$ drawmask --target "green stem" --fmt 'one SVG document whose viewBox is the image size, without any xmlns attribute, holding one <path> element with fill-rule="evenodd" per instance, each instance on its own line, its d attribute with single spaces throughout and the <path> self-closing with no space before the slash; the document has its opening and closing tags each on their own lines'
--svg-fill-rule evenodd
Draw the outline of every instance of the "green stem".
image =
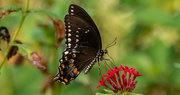
<svg viewBox="0 0 180 95">
<path fill-rule="evenodd" d="M 23 24 L 27 14 L 29 6 L 29 0 L 27 0 L 27 3 L 26 4 L 24 13 L 22 13 L 22 16 L 19 27 L 17 29 L 15 32 L 15 33 L 10 42 L 7 48 L 5 53 L 4 54 L 2 61 L 0 65 L 0 69 L 1 69 L 5 62 L 9 53 L 12 46 L 21 28 Z"/>
</svg>

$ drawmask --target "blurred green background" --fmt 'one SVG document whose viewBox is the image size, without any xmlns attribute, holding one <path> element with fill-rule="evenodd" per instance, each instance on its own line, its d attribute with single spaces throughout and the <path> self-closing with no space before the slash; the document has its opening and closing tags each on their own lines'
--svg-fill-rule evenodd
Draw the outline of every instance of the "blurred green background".
<svg viewBox="0 0 180 95">
<path fill-rule="evenodd" d="M 83 7 L 91 16 L 99 29 L 102 39 L 103 49 L 117 37 L 117 44 L 109 48 L 108 49 L 108 53 L 115 60 L 115 65 L 119 67 L 120 65 L 127 66 L 134 68 L 144 75 L 137 78 L 138 82 L 133 92 L 146 95 L 180 95 L 180 23 L 180 0 L 30 0 L 30 10 L 46 9 L 58 15 L 59 19 L 64 20 L 65 15 L 67 14 L 69 5 L 73 3 Z M 41 13 L 30 12 L 27 17 L 17 38 L 25 44 L 32 46 L 38 53 L 41 57 L 42 61 L 47 64 L 47 71 L 43 72 L 35 67 L 26 60 L 22 61 L 22 64 L 15 64 L 18 55 L 15 56 L 5 63 L 5 64 L 1 70 L 0 79 L 0 95 L 95 95 L 96 92 L 100 92 L 104 93 L 103 88 L 104 87 L 96 88 L 99 84 L 99 76 L 97 63 L 93 68 L 86 76 L 82 73 L 69 85 L 60 84 L 57 82 L 51 87 L 47 86 L 49 75 L 56 75 L 59 62 L 58 62 L 65 47 L 64 40 L 59 48 L 57 50 L 54 45 L 56 41 L 55 32 L 52 21 L 45 15 Z M 4 26 L 8 28 L 12 37 L 20 22 L 21 16 L 21 12 L 14 12 L 0 20 L 0 26 Z M 0 0 L 0 7 L 11 5 L 15 5 L 24 8 L 27 0 Z M 0 61 L 2 61 L 2 56 L 8 44 L 1 42 Z M 104 64 L 101 62 L 101 69 L 104 75 L 108 72 L 104 68 Z M 109 58 L 107 55 L 105 58 Z"/>
</svg>

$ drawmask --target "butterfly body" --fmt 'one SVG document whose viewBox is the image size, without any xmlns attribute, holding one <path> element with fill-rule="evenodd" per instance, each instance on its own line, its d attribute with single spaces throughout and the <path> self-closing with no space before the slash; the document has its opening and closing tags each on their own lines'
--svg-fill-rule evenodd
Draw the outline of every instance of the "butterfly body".
<svg viewBox="0 0 180 95">
<path fill-rule="evenodd" d="M 86 12 L 85 10 L 80 7 L 76 5 L 72 4 L 69 8 L 69 15 L 68 13 L 65 17 L 66 34 L 65 36 L 66 42 L 66 49 L 65 49 L 61 58 L 59 61 L 60 65 L 58 68 L 58 73 L 53 80 L 60 80 L 60 82 L 66 84 L 67 86 L 70 82 L 70 81 L 75 79 L 86 66 L 85 72 L 83 73 L 87 74 L 91 68 L 92 68 L 95 63 L 100 61 L 103 60 L 103 57 L 106 52 L 107 54 L 107 51 L 106 50 L 102 50 L 102 46 L 101 39 L 98 29 L 95 24 L 91 18 Z"/>
</svg>

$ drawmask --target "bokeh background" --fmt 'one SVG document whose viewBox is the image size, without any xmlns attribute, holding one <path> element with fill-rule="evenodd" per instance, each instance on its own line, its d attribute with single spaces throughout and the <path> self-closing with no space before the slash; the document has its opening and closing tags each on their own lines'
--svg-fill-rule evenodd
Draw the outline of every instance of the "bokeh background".
<svg viewBox="0 0 180 95">
<path fill-rule="evenodd" d="M 29 10 L 35 10 L 46 9 L 56 14 L 63 21 L 65 16 L 68 12 L 69 5 L 73 3 L 83 7 L 88 12 L 95 22 L 100 32 L 102 40 L 103 49 L 117 37 L 117 44 L 109 48 L 108 49 L 108 53 L 114 60 L 114 64 L 118 66 L 122 65 L 134 68 L 144 75 L 136 79 L 138 82 L 133 92 L 146 95 L 180 95 L 180 23 L 180 0 L 30 0 Z M 96 88 L 99 84 L 99 76 L 97 63 L 87 75 L 81 74 L 69 85 L 60 84 L 57 82 L 52 86 L 47 85 L 48 81 L 56 74 L 59 63 L 58 62 L 65 47 L 64 40 L 57 50 L 54 45 L 56 43 L 55 30 L 52 22 L 46 15 L 42 13 L 30 12 L 27 17 L 17 38 L 25 44 L 29 45 L 36 50 L 41 57 L 43 63 L 47 65 L 47 71 L 41 71 L 25 60 L 18 62 L 19 53 L 8 61 L 7 60 L 0 72 L 0 95 L 95 95 L 96 92 L 104 93 L 103 88 L 104 87 Z M 12 37 L 20 22 L 21 16 L 21 12 L 14 12 L 0 20 L 0 26 L 4 26 L 8 28 Z M 27 0 L 0 0 L 0 7 L 11 5 L 15 5 L 24 8 Z M 2 61 L 3 54 L 6 50 L 7 44 L 1 41 L 0 61 Z M 107 70 L 103 69 L 105 64 L 101 63 L 101 69 L 103 74 L 107 74 Z M 109 58 L 107 55 L 105 58 Z"/>
</svg>

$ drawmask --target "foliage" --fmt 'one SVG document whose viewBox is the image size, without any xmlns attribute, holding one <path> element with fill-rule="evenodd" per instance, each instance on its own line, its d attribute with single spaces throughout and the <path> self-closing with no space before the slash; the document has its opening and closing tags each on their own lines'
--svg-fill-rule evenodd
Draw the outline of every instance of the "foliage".
<svg viewBox="0 0 180 95">
<path fill-rule="evenodd" d="M 180 36 L 179 32 L 180 28 L 180 16 L 179 7 L 180 1 L 178 0 L 68 0 L 37 0 L 39 1 L 30 0 L 28 10 L 25 8 L 27 1 L 23 0 L 6 1 L 0 0 L 0 8 L 6 7 L 3 11 L 0 9 L 0 27 L 3 26 L 7 28 L 13 41 L 20 40 L 24 46 L 31 47 L 26 51 L 36 52 L 41 58 L 41 64 L 46 67 L 46 70 L 41 70 L 36 68 L 26 60 L 22 59 L 18 54 L 23 52 L 27 55 L 31 56 L 31 53 L 26 52 L 23 48 L 19 49 L 16 55 L 11 57 L 11 59 L 4 64 L 0 70 L 1 73 L 0 78 L 0 88 L 1 90 L 0 95 L 25 95 L 39 95 L 43 94 L 50 95 L 93 95 L 97 92 L 106 93 L 100 88 L 96 88 L 100 79 L 98 72 L 98 67 L 96 64 L 87 75 L 80 74 L 76 80 L 71 82 L 71 84 L 67 86 L 57 82 L 49 86 L 49 82 L 57 72 L 59 62 L 58 62 L 65 47 L 65 42 L 61 39 L 62 43 L 57 47 L 58 42 L 54 26 L 55 19 L 59 19 L 63 21 L 64 16 L 68 13 L 68 6 L 72 3 L 82 6 L 92 17 L 99 29 L 101 35 L 103 47 L 104 48 L 117 37 L 117 44 L 109 48 L 108 49 L 108 53 L 114 60 L 114 65 L 119 66 L 120 64 L 135 68 L 142 74 L 145 74 L 136 80 L 138 81 L 133 93 L 140 93 L 146 95 L 180 95 L 180 82 L 179 78 L 180 68 Z M 5 53 L 9 45 L 12 46 L 18 43 L 8 44 L 1 40 L 0 45 L 1 50 L 0 53 L 0 62 L 2 62 Z M 101 61 L 101 69 L 103 74 L 107 73 L 107 69 L 104 69 L 106 65 Z M 13 39 L 13 37 L 17 31 L 19 31 L 17 36 Z M 23 15 L 25 18 L 21 24 Z M 18 30 L 18 29 L 22 23 L 22 27 Z M 14 11 L 6 11 L 9 9 Z M 107 55 L 106 59 L 110 59 Z M 7 12 L 7 15 L 3 13 Z M 23 61 L 16 62 L 20 60 Z"/>
</svg>

